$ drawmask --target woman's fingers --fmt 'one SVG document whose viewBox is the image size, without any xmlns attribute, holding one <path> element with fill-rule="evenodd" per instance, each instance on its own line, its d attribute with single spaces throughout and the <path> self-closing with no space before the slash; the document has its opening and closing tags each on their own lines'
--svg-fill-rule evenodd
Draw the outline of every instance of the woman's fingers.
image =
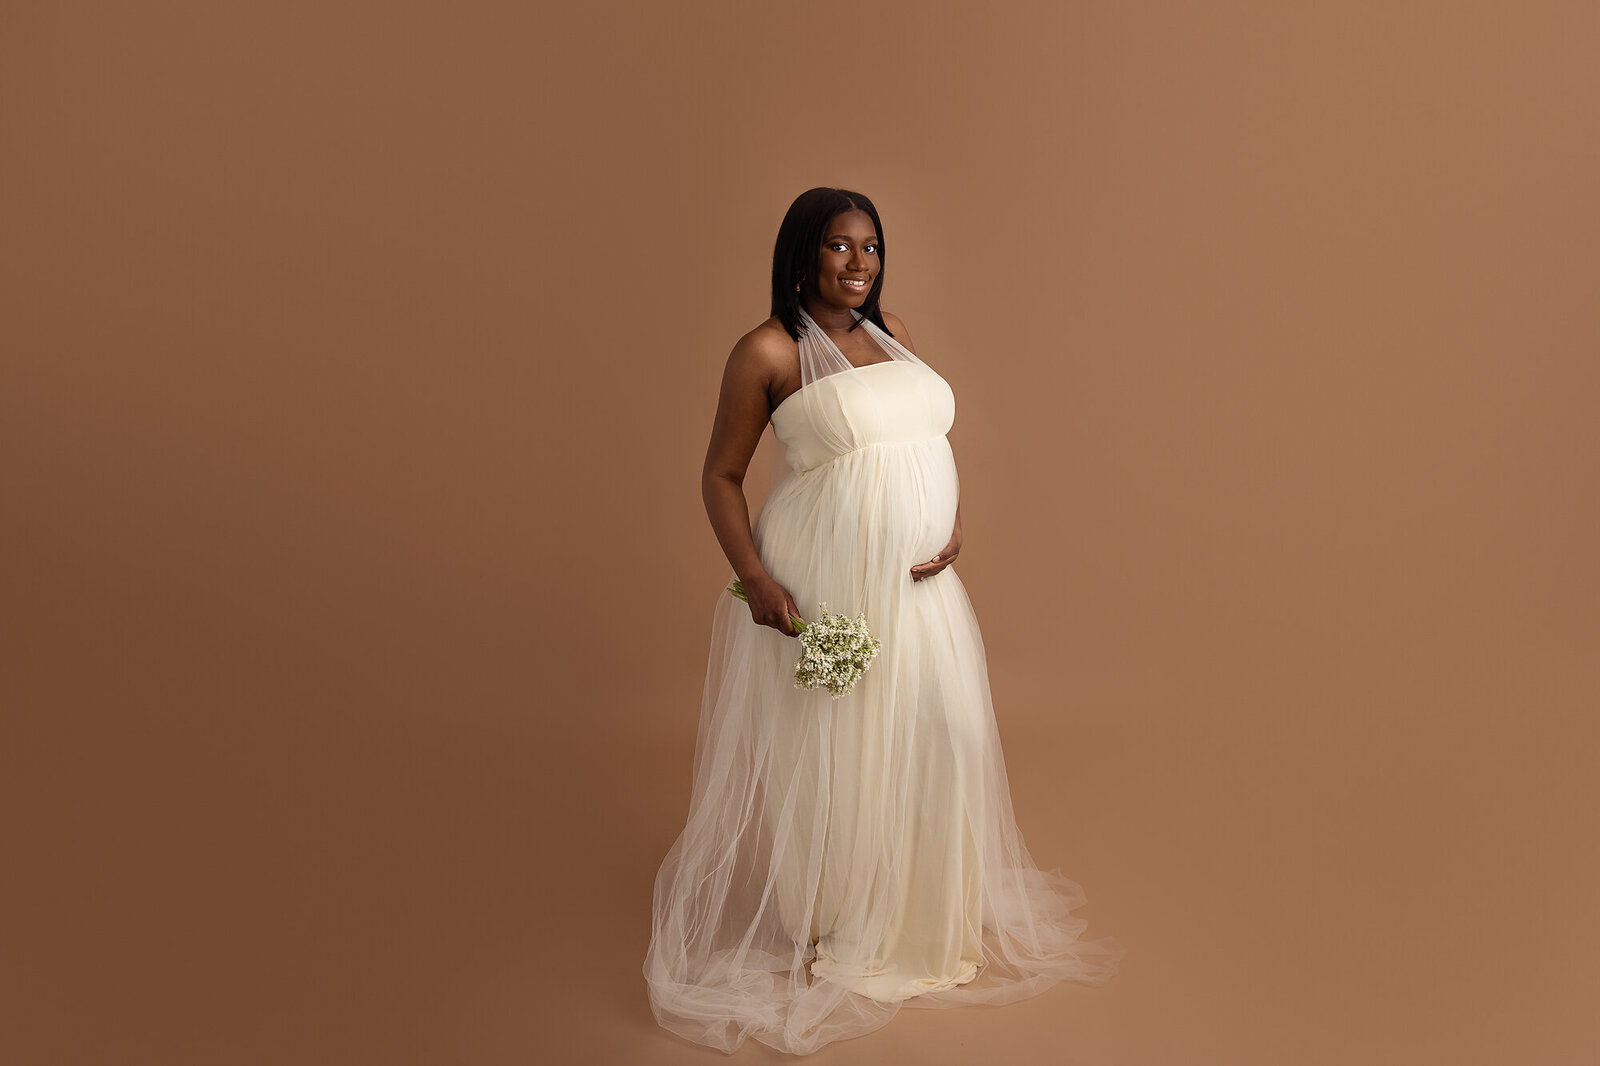
<svg viewBox="0 0 1600 1066">
<path fill-rule="evenodd" d="M 795 609 L 793 599 L 786 590 L 782 590 L 782 597 L 778 602 L 768 620 L 756 619 L 765 625 L 769 625 L 785 635 L 794 636 L 798 633 L 791 616 L 799 616 L 799 612 Z"/>
<path fill-rule="evenodd" d="M 911 569 L 913 580 L 920 580 L 938 573 L 954 562 L 955 553 L 946 550 L 927 562 L 914 565 Z"/>
<path fill-rule="evenodd" d="M 759 605 L 753 601 L 750 605 L 753 622 L 763 626 L 768 626 L 788 635 L 793 635 L 792 625 L 789 621 L 786 608 L 792 602 L 787 592 L 780 589 L 780 598 L 775 602 L 770 598 L 764 597 Z"/>
</svg>

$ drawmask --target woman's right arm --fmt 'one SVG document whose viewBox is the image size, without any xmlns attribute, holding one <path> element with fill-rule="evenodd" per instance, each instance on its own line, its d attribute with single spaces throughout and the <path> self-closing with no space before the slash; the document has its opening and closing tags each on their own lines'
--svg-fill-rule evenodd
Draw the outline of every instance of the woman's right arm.
<svg viewBox="0 0 1600 1066">
<path fill-rule="evenodd" d="M 714 425 L 702 473 L 702 497 L 716 537 L 745 590 L 753 620 L 792 636 L 796 631 L 788 615 L 802 617 L 788 591 L 768 573 L 754 545 L 747 499 L 742 488 L 749 463 L 769 420 L 769 392 L 784 365 L 784 350 L 778 339 L 758 330 L 741 339 L 727 359 Z"/>
</svg>

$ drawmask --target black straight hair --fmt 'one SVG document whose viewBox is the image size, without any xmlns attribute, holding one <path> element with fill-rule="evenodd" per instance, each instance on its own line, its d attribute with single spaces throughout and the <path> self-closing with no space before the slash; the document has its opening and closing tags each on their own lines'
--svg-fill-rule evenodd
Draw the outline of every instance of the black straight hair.
<svg viewBox="0 0 1600 1066">
<path fill-rule="evenodd" d="M 878 308 L 883 283 L 884 235 L 878 213 L 871 200 L 861 193 L 839 188 L 817 187 L 803 193 L 793 201 L 783 219 L 775 243 L 772 272 L 772 298 L 770 314 L 778 317 L 791 338 L 799 340 L 801 327 L 802 292 L 796 289 L 797 284 L 807 289 L 815 286 L 822 245 L 829 223 L 839 214 L 853 210 L 862 210 L 871 218 L 878 240 L 879 269 L 867 298 L 858 310 L 861 315 L 886 333 L 890 333 Z"/>
</svg>

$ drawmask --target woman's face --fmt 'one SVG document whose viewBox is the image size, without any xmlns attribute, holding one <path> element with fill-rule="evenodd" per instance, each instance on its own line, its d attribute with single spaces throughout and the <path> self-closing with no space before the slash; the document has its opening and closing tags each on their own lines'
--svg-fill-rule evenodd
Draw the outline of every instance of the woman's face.
<svg viewBox="0 0 1600 1066">
<path fill-rule="evenodd" d="M 880 271 L 879 239 L 869 215 L 860 210 L 849 210 L 833 217 L 826 229 L 819 255 L 813 294 L 822 305 L 843 309 L 858 309 L 866 299 Z"/>
</svg>

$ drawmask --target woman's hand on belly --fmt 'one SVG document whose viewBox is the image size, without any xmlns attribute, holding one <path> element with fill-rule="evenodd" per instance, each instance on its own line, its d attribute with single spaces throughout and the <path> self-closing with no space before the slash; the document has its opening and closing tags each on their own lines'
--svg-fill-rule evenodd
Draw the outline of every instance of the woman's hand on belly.
<svg viewBox="0 0 1600 1066">
<path fill-rule="evenodd" d="M 947 544 L 931 559 L 926 562 L 914 565 L 910 570 L 913 582 L 935 575 L 954 562 L 961 549 L 962 539 L 958 513 L 958 521 Z"/>
</svg>

